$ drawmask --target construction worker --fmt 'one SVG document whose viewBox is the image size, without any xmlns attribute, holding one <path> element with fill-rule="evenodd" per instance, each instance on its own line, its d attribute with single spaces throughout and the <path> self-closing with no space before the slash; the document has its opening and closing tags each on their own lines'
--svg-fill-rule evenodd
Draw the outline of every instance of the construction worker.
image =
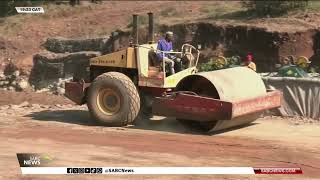
<svg viewBox="0 0 320 180">
<path fill-rule="evenodd" d="M 252 53 L 248 53 L 248 54 L 245 59 L 243 63 L 241 64 L 244 66 L 246 66 L 251 69 L 255 71 L 256 71 L 256 65 L 253 61 L 253 57 Z"/>
<path fill-rule="evenodd" d="M 181 62 L 180 61 L 180 59 L 179 59 L 174 56 L 167 53 L 158 52 L 157 55 L 157 56 L 160 61 L 164 61 L 169 67 L 169 73 L 170 75 L 175 74 L 175 63 Z M 173 51 L 173 47 L 172 43 L 173 39 L 173 32 L 167 31 L 164 38 L 159 40 L 158 43 L 157 49 L 161 51 Z"/>
</svg>

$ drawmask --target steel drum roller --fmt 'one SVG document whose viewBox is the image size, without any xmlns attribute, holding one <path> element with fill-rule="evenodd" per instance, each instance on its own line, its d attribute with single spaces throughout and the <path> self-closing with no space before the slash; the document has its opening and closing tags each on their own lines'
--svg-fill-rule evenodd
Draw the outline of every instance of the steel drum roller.
<svg viewBox="0 0 320 180">
<path fill-rule="evenodd" d="M 201 96 L 205 96 L 210 97 L 224 101 L 233 102 L 259 97 L 265 95 L 267 91 L 263 82 L 260 76 L 255 72 L 248 68 L 244 67 L 236 67 L 232 68 L 208 72 L 204 72 L 198 73 L 194 75 L 189 76 L 181 80 L 178 84 L 176 88 L 177 91 L 192 91 L 196 93 Z M 237 117 L 233 119 L 229 120 L 223 120 L 215 119 L 209 120 L 212 122 L 206 124 L 206 129 L 213 131 L 220 130 L 236 126 L 247 124 L 257 119 L 262 112 L 252 113 L 241 117 Z M 212 123 L 213 120 L 216 123 Z"/>
</svg>

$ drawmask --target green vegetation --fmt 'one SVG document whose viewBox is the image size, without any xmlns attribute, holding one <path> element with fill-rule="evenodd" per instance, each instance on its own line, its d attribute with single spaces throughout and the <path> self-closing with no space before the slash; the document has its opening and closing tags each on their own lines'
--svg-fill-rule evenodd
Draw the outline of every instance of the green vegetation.
<svg viewBox="0 0 320 180">
<path fill-rule="evenodd" d="M 199 72 L 204 72 L 217 70 L 227 68 L 238 66 L 240 65 L 240 60 L 241 60 L 239 56 L 234 56 L 226 58 L 225 58 L 221 56 L 217 56 L 219 57 L 214 57 L 209 59 L 206 63 L 201 63 L 198 68 L 199 70 Z"/>
<path fill-rule="evenodd" d="M 293 1 L 273 0 L 269 1 L 255 0 L 243 0 L 241 1 L 237 1 L 225 2 L 221 1 L 216 2 L 211 5 L 208 5 L 201 8 L 200 11 L 206 18 L 223 19 L 227 19 L 242 20 L 255 18 L 268 17 L 276 17 L 302 13 L 309 12 L 320 12 L 320 1 L 313 1 L 307 0 Z"/>
<path fill-rule="evenodd" d="M 208 59 L 210 60 L 206 63 L 203 63 L 199 64 L 199 68 L 198 66 L 199 72 L 215 71 L 213 70 L 216 70 L 223 69 L 225 65 L 222 63 L 213 59 Z"/>
<path fill-rule="evenodd" d="M 310 1 L 309 0 L 308 5 L 306 8 L 307 11 L 312 12 L 320 11 L 320 1 Z"/>
<path fill-rule="evenodd" d="M 320 12 L 320 1 L 270 1 L 248 0 L 246 1 L 216 1 L 200 3 L 195 6 L 188 5 L 188 2 L 174 2 L 174 5 L 170 6 L 162 6 L 158 11 L 154 11 L 155 15 L 155 25 L 160 24 L 170 25 L 171 24 L 189 22 L 209 19 L 222 21 L 227 20 L 235 20 L 235 22 L 250 22 L 246 20 L 257 19 L 264 17 L 271 17 L 282 16 L 286 17 L 299 15 L 303 15 L 307 12 Z M 79 0 L 83 4 L 77 7 L 77 0 L 72 2 L 76 2 L 74 6 L 71 6 L 70 0 L 0 0 L 0 33 L 4 35 L 9 34 L 13 35 L 16 32 L 20 31 L 24 22 L 31 20 L 39 20 L 43 19 L 47 20 L 63 18 L 84 12 L 99 10 L 103 10 L 107 7 L 118 3 L 115 1 L 106 3 L 90 3 Z M 16 14 L 15 6 L 44 6 L 45 14 Z M 131 14 L 128 14 L 123 17 L 128 22 L 123 25 L 115 25 L 113 30 L 125 27 L 130 28 L 132 27 L 132 18 Z M 95 33 L 104 35 L 112 30 L 101 27 L 97 27 L 89 30 L 91 34 Z M 143 26 L 148 24 L 148 17 L 144 14 L 139 14 L 139 25 Z M 97 2 L 97 0 L 92 0 L 89 2 Z M 83 29 L 88 29 L 91 27 L 83 27 Z"/>
<path fill-rule="evenodd" d="M 242 1 L 243 6 L 251 10 L 259 16 L 277 16 L 285 14 L 289 12 L 289 11 L 296 10 L 306 9 L 308 6 L 308 0 L 293 1 L 279 1 L 281 0 L 274 1 L 276 0 L 268 1 L 254 0 L 251 0 L 247 1 Z"/>
<path fill-rule="evenodd" d="M 235 1 L 227 2 L 222 1 L 218 1 L 210 5 L 204 6 L 200 8 L 200 12 L 208 18 L 221 18 L 228 14 L 231 14 L 237 12 L 246 11 L 246 8 L 240 3 Z"/>
</svg>

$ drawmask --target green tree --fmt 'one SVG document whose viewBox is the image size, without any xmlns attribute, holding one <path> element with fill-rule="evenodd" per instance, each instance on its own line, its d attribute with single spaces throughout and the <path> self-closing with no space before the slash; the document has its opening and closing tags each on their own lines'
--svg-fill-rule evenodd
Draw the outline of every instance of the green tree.
<svg viewBox="0 0 320 180">
<path fill-rule="evenodd" d="M 9 9 L 11 7 L 9 7 L 11 0 L 1 0 L 0 3 L 0 17 L 4 17 L 8 15 Z"/>
<path fill-rule="evenodd" d="M 80 4 L 80 0 L 71 0 L 69 1 L 70 5 L 74 6 L 75 5 L 79 5 Z"/>
</svg>

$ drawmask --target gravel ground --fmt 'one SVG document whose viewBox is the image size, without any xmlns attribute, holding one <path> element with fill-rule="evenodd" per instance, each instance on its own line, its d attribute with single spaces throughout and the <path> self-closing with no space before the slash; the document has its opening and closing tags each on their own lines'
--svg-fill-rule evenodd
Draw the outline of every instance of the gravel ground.
<svg viewBox="0 0 320 180">
<path fill-rule="evenodd" d="M 107 127 L 99 126 L 91 119 L 86 106 L 76 106 L 67 101 L 63 97 L 32 93 L 24 96 L 33 96 L 39 98 L 37 102 L 34 98 L 31 103 L 20 98 L 21 102 L 15 101 L 13 105 L 4 104 L 0 106 L 0 160 L 0 179 L 130 179 L 276 179 L 318 179 L 320 175 L 320 140 L 320 127 L 318 121 L 302 119 L 297 117 L 285 118 L 268 116 L 260 119 L 245 127 L 228 131 L 218 134 L 205 135 L 187 130 L 174 119 L 159 117 L 154 117 L 147 123 L 139 126 L 117 127 Z M 174 175 L 167 176 L 152 175 L 112 176 L 108 175 L 94 176 L 85 175 L 81 176 L 51 175 L 21 175 L 15 153 L 26 152 L 32 153 L 36 152 L 47 153 L 55 157 L 52 166 L 151 166 L 228 166 L 277 167 L 301 167 L 304 173 L 303 175 Z M 10 95 L 2 96 L 1 102 L 9 101 Z M 24 97 L 23 94 L 14 95 Z M 59 104 L 54 102 L 65 102 Z"/>
</svg>

